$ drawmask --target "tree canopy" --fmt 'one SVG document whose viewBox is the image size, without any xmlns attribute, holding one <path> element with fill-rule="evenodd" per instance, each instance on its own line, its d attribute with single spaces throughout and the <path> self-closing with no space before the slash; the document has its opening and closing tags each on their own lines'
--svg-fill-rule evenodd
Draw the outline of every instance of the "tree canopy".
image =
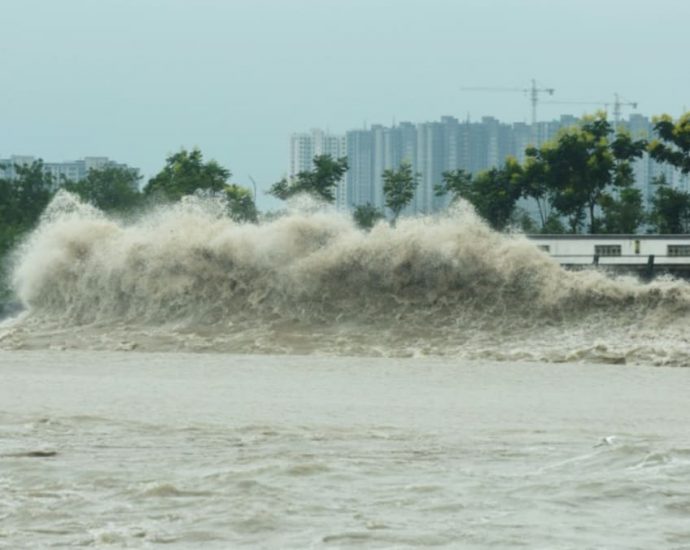
<svg viewBox="0 0 690 550">
<path fill-rule="evenodd" d="M 690 233 L 690 193 L 673 188 L 667 184 L 663 176 L 654 180 L 657 188 L 652 201 L 652 206 L 650 214 L 650 220 L 652 227 L 657 233 L 664 234 L 669 234 Z"/>
<path fill-rule="evenodd" d="M 9 247 L 15 236 L 30 229 L 34 226 L 53 195 L 55 184 L 54 179 L 44 168 L 43 161 L 39 160 L 27 165 L 14 165 L 16 177 L 12 179 L 0 179 L 0 231 L 5 237 L 4 248 Z M 4 245 L 0 243 L 0 254 Z"/>
<path fill-rule="evenodd" d="M 551 204 L 559 214 L 567 219 L 571 232 L 576 233 L 588 217 L 589 233 L 596 233 L 599 229 L 599 221 L 596 216 L 596 207 L 615 191 L 630 186 L 633 181 L 630 162 L 643 155 L 646 145 L 645 140 L 633 140 L 627 133 L 620 131 L 612 138 L 613 129 L 602 112 L 587 119 L 582 124 L 566 130 L 554 141 L 546 143 L 539 148 L 527 148 L 528 163 L 525 196 L 541 198 L 547 195 Z"/>
<path fill-rule="evenodd" d="M 199 190 L 208 190 L 214 192 L 223 191 L 232 173 L 213 160 L 204 163 L 202 152 L 197 148 L 190 151 L 183 149 L 169 156 L 164 167 L 157 175 L 150 179 L 144 190 L 146 195 L 161 195 L 169 200 L 176 201 L 186 195 L 190 195 Z"/>
<path fill-rule="evenodd" d="M 353 213 L 353 218 L 358 226 L 363 229 L 371 229 L 376 223 L 378 221 L 385 218 L 384 214 L 377 208 L 369 203 L 357 206 Z"/>
<path fill-rule="evenodd" d="M 258 218 L 258 213 L 252 193 L 248 189 L 235 184 L 229 184 L 224 187 L 225 196 L 228 202 L 228 208 L 230 217 L 234 220 L 240 222 L 257 222 Z"/>
<path fill-rule="evenodd" d="M 650 143 L 649 149 L 651 157 L 658 161 L 667 163 L 677 168 L 684 174 L 690 174 L 690 111 L 681 116 L 675 123 L 669 115 L 663 115 L 655 119 L 654 129 L 658 137 Z"/>
<path fill-rule="evenodd" d="M 634 234 L 645 221 L 646 217 L 643 205 L 642 195 L 639 189 L 629 187 L 621 190 L 619 196 L 605 195 L 601 199 L 600 204 L 603 214 L 603 218 L 601 228 L 601 233 L 618 234 Z"/>
<path fill-rule="evenodd" d="M 436 187 L 436 194 L 441 195 L 448 193 L 452 194 L 452 200 L 463 198 L 472 204 L 477 212 L 481 216 L 495 229 L 502 230 L 508 225 L 512 218 L 517 201 L 523 193 L 523 168 L 516 159 L 509 157 L 501 168 L 494 168 L 481 172 L 475 177 L 462 170 L 447 171 L 443 173 L 443 183 Z"/>
<path fill-rule="evenodd" d="M 300 193 L 305 193 L 330 203 L 335 202 L 335 188 L 344 176 L 348 169 L 348 164 L 346 156 L 334 160 L 330 155 L 320 155 L 313 158 L 314 170 L 299 172 L 293 180 L 289 181 L 284 178 L 272 186 L 269 193 L 278 198 L 283 200 Z"/>
<path fill-rule="evenodd" d="M 9 302 L 11 294 L 5 280 L 7 266 L 4 261 L 4 257 L 23 235 L 35 227 L 43 211 L 53 196 L 54 190 L 54 181 L 51 175 L 45 171 L 42 160 L 38 160 L 29 165 L 14 165 L 16 177 L 12 178 L 0 178 L 0 315 L 5 307 L 5 302 Z"/>
<path fill-rule="evenodd" d="M 79 197 L 105 212 L 124 212 L 129 211 L 141 204 L 142 194 L 139 189 L 139 184 L 141 177 L 139 170 L 112 165 L 90 170 L 85 178 L 75 182 L 70 181 L 63 184 L 63 188 L 78 195 Z"/>
<path fill-rule="evenodd" d="M 400 213 L 411 201 L 413 197 L 419 181 L 419 174 L 414 173 L 410 162 L 402 162 L 397 170 L 389 169 L 385 170 L 382 175 L 383 183 L 383 191 L 385 199 L 385 204 L 393 213 L 392 223 L 395 224 Z"/>
</svg>

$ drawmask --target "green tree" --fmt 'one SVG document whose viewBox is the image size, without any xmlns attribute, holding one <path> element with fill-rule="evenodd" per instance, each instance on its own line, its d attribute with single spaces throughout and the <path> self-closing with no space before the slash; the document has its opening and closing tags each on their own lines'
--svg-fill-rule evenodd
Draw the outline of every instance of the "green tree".
<svg viewBox="0 0 690 550">
<path fill-rule="evenodd" d="M 11 221 L 15 214 L 14 209 L 14 190 L 10 179 L 0 178 L 0 259 L 4 253 L 9 247 L 11 242 L 14 240 Z"/>
<path fill-rule="evenodd" d="M 130 211 L 140 205 L 143 195 L 138 187 L 141 177 L 138 170 L 111 165 L 96 169 L 91 169 L 83 180 L 75 182 L 65 182 L 63 188 L 76 194 L 86 201 L 105 212 L 117 212 L 121 213 Z"/>
<path fill-rule="evenodd" d="M 550 210 L 551 190 L 547 176 L 547 165 L 539 156 L 539 150 L 534 147 L 528 147 L 525 152 L 527 157 L 523 167 L 522 192 L 524 197 L 533 199 L 537 206 L 542 232 L 546 227 L 548 220 L 552 218 Z"/>
<path fill-rule="evenodd" d="M 414 174 L 410 162 L 402 162 L 397 170 L 388 169 L 384 171 L 382 175 L 383 183 L 383 191 L 385 199 L 385 204 L 393 213 L 392 223 L 394 226 L 401 211 L 409 204 L 413 197 L 419 181 L 419 174 Z"/>
<path fill-rule="evenodd" d="M 540 229 L 536 224 L 532 216 L 523 208 L 515 208 L 512 214 L 508 226 L 517 228 L 522 232 L 526 234 L 531 234 L 538 233 Z"/>
<path fill-rule="evenodd" d="M 384 214 L 380 210 L 369 203 L 357 206 L 353 213 L 354 220 L 360 228 L 368 230 L 372 228 L 376 223 L 378 221 L 385 218 Z"/>
<path fill-rule="evenodd" d="M 443 184 L 436 187 L 436 194 L 441 195 L 451 192 L 453 201 L 462 198 L 472 204 L 479 215 L 483 218 L 496 230 L 503 230 L 512 222 L 517 202 L 524 192 L 523 187 L 523 169 L 516 159 L 509 157 L 502 168 L 494 168 L 481 172 L 475 178 L 461 169 L 443 173 Z"/>
<path fill-rule="evenodd" d="M 335 188 L 348 170 L 348 164 L 346 156 L 334 160 L 330 155 L 320 155 L 313 158 L 314 169 L 310 171 L 301 171 L 291 182 L 284 178 L 272 186 L 269 193 L 282 200 L 301 193 L 306 193 L 330 203 L 335 202 Z"/>
<path fill-rule="evenodd" d="M 546 160 L 553 179 L 551 181 L 555 190 L 553 194 L 553 202 L 555 209 L 568 218 L 573 234 L 577 231 L 589 212 L 589 229 L 591 233 L 597 233 L 597 220 L 595 216 L 595 208 L 604 191 L 609 185 L 611 180 L 610 175 L 614 166 L 614 161 L 609 149 L 608 137 L 612 129 L 604 117 L 585 122 L 580 128 L 573 129 L 561 136 L 554 148 L 547 150 Z"/>
<path fill-rule="evenodd" d="M 29 165 L 14 165 L 16 177 L 0 179 L 0 315 L 5 309 L 5 305 L 11 301 L 11 293 L 6 282 L 7 271 L 6 255 L 22 236 L 35 227 L 42 213 L 54 194 L 54 182 L 50 174 L 45 171 L 43 162 L 39 160 Z"/>
<path fill-rule="evenodd" d="M 0 208 L 3 215 L 0 220 L 4 225 L 12 227 L 15 232 L 20 233 L 32 229 L 38 220 L 41 214 L 53 196 L 55 184 L 51 175 L 45 171 L 42 159 L 27 165 L 15 165 L 16 178 L 6 179 L 0 186 L 0 193 L 4 203 Z"/>
<path fill-rule="evenodd" d="M 543 234 L 562 234 L 566 233 L 566 228 L 558 215 L 552 212 L 546 219 L 542 227 L 540 232 Z"/>
<path fill-rule="evenodd" d="M 193 194 L 196 190 L 208 190 L 214 192 L 220 192 L 224 190 L 232 173 L 214 161 L 204 162 L 202 152 L 196 148 L 190 151 L 184 149 L 167 157 L 165 166 L 157 175 L 150 179 L 144 190 L 146 195 L 160 195 L 172 201 L 176 201 L 184 196 Z"/>
<path fill-rule="evenodd" d="M 600 204 L 603 214 L 602 232 L 614 234 L 633 234 L 637 232 L 640 226 L 646 219 L 641 193 L 638 189 L 629 187 L 621 190 L 618 199 L 612 196 L 607 194 L 601 197 Z"/>
<path fill-rule="evenodd" d="M 227 200 L 230 217 L 237 222 L 249 222 L 256 223 L 258 219 L 258 213 L 252 193 L 248 189 L 235 184 L 229 184 L 224 187 L 224 192 Z"/>
<path fill-rule="evenodd" d="M 559 214 L 567 218 L 571 232 L 576 233 L 588 216 L 589 230 L 592 234 L 598 231 L 599 221 L 596 216 L 596 209 L 603 197 L 612 191 L 629 186 L 633 180 L 630 162 L 644 153 L 646 142 L 642 140 L 633 140 L 627 133 L 619 131 L 612 140 L 613 130 L 604 113 L 600 113 L 593 117 L 589 117 L 579 126 L 566 130 L 554 141 L 546 144 L 537 150 L 533 148 L 527 150 L 527 155 L 534 160 L 533 176 L 538 180 L 530 185 L 536 185 L 536 192 L 527 187 L 526 196 L 544 196 L 544 191 Z"/>
<path fill-rule="evenodd" d="M 651 157 L 660 162 L 665 162 L 681 170 L 684 175 L 690 173 L 690 111 L 680 117 L 675 123 L 670 115 L 663 115 L 655 119 L 654 129 L 659 139 L 653 140 L 649 145 L 649 150 Z"/>
<path fill-rule="evenodd" d="M 434 188 L 436 196 L 443 196 L 447 194 L 451 194 L 451 202 L 455 201 L 460 198 L 467 196 L 472 185 L 472 174 L 462 169 L 455 169 L 457 170 L 447 171 L 442 174 L 442 183 L 435 186 Z"/>
<path fill-rule="evenodd" d="M 665 234 L 679 234 L 690 233 L 690 193 L 675 189 L 667 184 L 665 178 L 662 176 L 653 181 L 657 186 L 655 194 L 652 200 L 652 206 L 650 214 L 650 221 L 654 230 L 658 233 Z"/>
</svg>

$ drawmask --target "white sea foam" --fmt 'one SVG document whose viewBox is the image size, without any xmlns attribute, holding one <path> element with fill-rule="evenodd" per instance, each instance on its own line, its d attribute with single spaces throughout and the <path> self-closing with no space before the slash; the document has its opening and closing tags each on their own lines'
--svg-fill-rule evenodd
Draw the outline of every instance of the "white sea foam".
<svg viewBox="0 0 690 550">
<path fill-rule="evenodd" d="M 196 350 L 250 352 L 321 352 L 343 355 L 432 355 L 561 361 L 593 360 L 687 365 L 690 361 L 690 344 L 685 329 L 690 319 L 690 284 L 665 278 L 647 284 L 630 277 L 613 278 L 597 271 L 567 272 L 521 235 L 505 235 L 492 231 L 467 208 L 440 216 L 401 219 L 394 228 L 381 222 L 368 233 L 356 228 L 348 216 L 310 205 L 291 209 L 285 216 L 258 225 L 235 223 L 224 215 L 223 205 L 207 197 L 189 197 L 176 205 L 159 207 L 132 221 L 113 220 L 67 193 L 60 192 L 47 210 L 40 225 L 19 250 L 13 274 L 13 287 L 29 312 L 0 343 L 4 347 L 49 347 L 166 350 Z"/>
</svg>

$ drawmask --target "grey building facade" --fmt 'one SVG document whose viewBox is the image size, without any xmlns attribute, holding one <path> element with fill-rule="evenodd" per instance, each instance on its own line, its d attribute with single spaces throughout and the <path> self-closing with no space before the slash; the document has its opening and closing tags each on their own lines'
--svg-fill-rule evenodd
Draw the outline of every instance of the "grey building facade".
<svg viewBox="0 0 690 550">
<path fill-rule="evenodd" d="M 349 209 L 369 203 L 381 209 L 384 205 L 382 172 L 388 169 L 395 169 L 404 161 L 410 163 L 414 171 L 419 174 L 419 183 L 414 197 L 404 214 L 426 214 L 435 212 L 447 206 L 447 198 L 435 196 L 434 187 L 441 183 L 443 171 L 462 169 L 474 174 L 503 164 L 507 157 L 513 156 L 521 162 L 525 160 L 525 149 L 537 138 L 537 145 L 557 137 L 561 130 L 581 123 L 580 119 L 571 115 L 562 115 L 559 119 L 537 123 L 536 128 L 524 122 L 508 124 L 491 117 L 483 117 L 480 121 L 460 120 L 451 116 L 444 116 L 438 121 L 419 123 L 403 122 L 390 126 L 374 125 L 369 128 L 347 131 L 342 141 L 344 150 L 339 148 L 337 156 L 348 156 L 349 170 L 339 194 L 338 207 Z M 657 163 L 647 155 L 633 163 L 636 185 L 640 189 L 648 206 L 654 191 L 653 180 L 662 174 L 672 186 L 688 190 L 688 179 L 671 167 Z M 651 139 L 653 132 L 653 125 L 649 118 L 635 113 L 621 123 L 635 138 Z M 296 163 L 293 153 L 295 149 L 291 144 L 292 163 Z M 531 211 L 530 205 L 526 201 L 521 205 Z M 305 139 L 308 134 L 294 134 Z"/>
</svg>

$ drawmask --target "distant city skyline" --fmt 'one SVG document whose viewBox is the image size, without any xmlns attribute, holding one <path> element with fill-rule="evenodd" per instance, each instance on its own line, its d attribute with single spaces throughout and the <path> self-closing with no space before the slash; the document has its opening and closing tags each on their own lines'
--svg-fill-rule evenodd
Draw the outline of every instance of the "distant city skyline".
<svg viewBox="0 0 690 550">
<path fill-rule="evenodd" d="M 414 171 L 419 174 L 419 183 L 412 201 L 405 211 L 409 214 L 429 214 L 447 206 L 447 198 L 435 196 L 435 186 L 441 183 L 443 172 L 462 169 L 472 174 L 499 167 L 510 155 L 522 163 L 526 159 L 525 150 L 530 144 L 540 145 L 555 138 L 560 130 L 577 125 L 582 119 L 568 114 L 563 114 L 555 120 L 538 122 L 534 125 L 522 122 L 508 123 L 489 116 L 483 117 L 480 121 L 460 120 L 452 116 L 443 116 L 437 121 L 412 122 L 404 121 L 389 126 L 375 125 L 365 129 L 354 128 L 339 136 L 318 128 L 305 132 L 292 133 L 289 140 L 289 160 L 288 177 L 295 177 L 299 172 L 313 169 L 313 156 L 323 154 L 348 158 L 349 169 L 336 192 L 336 206 L 340 209 L 351 209 L 368 203 L 382 210 L 385 204 L 382 174 L 384 170 L 397 168 L 404 161 L 410 163 Z M 657 163 L 646 154 L 632 162 L 635 185 L 641 191 L 645 206 L 649 207 L 654 191 L 653 180 L 662 174 L 670 185 L 688 191 L 688 178 L 669 165 Z M 632 114 L 611 125 L 626 129 L 636 138 L 653 139 L 653 121 L 641 114 Z M 526 201 L 522 206 L 532 213 L 533 205 Z"/>
<path fill-rule="evenodd" d="M 284 176 L 293 177 L 299 172 L 312 169 L 314 156 L 323 154 L 348 158 L 349 170 L 336 191 L 336 206 L 342 209 L 369 203 L 380 208 L 384 206 L 381 174 L 385 169 L 396 168 L 406 159 L 420 175 L 420 184 L 413 200 L 404 213 L 429 213 L 446 206 L 447 199 L 434 196 L 434 186 L 441 182 L 441 172 L 461 168 L 474 173 L 498 166 L 510 155 L 522 162 L 525 158 L 525 148 L 536 138 L 538 144 L 554 138 L 559 130 L 577 124 L 581 118 L 565 112 L 553 120 L 537 122 L 535 130 L 528 123 L 503 121 L 487 115 L 477 121 L 467 118 L 462 121 L 448 114 L 435 121 L 401 121 L 389 125 L 373 124 L 363 128 L 352 128 L 339 135 L 321 127 L 289 134 L 287 169 L 276 173 L 273 182 Z M 119 163 L 106 156 L 93 157 L 85 156 L 76 160 L 59 160 L 24 154 L 0 154 L 0 177 L 15 177 L 14 165 L 26 165 L 40 159 L 44 164 L 44 170 L 54 177 L 57 186 L 63 178 L 74 181 L 85 178 L 89 170 L 112 166 L 142 170 L 123 159 Z M 653 192 L 652 179 L 662 173 L 670 184 L 688 191 L 689 179 L 670 166 L 656 163 L 646 155 L 632 163 L 636 185 L 642 192 L 645 203 L 649 205 Z M 636 137 L 652 138 L 652 118 L 638 113 L 633 113 L 619 121 L 621 126 L 627 129 Z M 259 195 L 259 206 L 269 210 L 282 204 L 263 206 Z M 143 174 L 141 186 L 153 175 Z M 254 186 L 243 184 L 252 191 Z M 163 168 L 163 158 L 159 170 Z"/>
<path fill-rule="evenodd" d="M 124 163 L 120 163 L 106 157 L 86 157 L 75 160 L 68 160 L 56 161 L 52 159 L 46 159 L 33 155 L 18 155 L 14 154 L 3 158 L 0 154 L 0 178 L 14 179 L 17 175 L 16 166 L 28 166 L 39 160 L 43 161 L 43 170 L 53 178 L 53 183 L 56 188 L 65 180 L 75 182 L 86 178 L 90 169 L 99 170 L 108 167 L 115 167 L 125 169 L 135 169 Z"/>
<path fill-rule="evenodd" d="M 30 154 L 48 159 L 70 159 L 85 156 L 109 156 L 139 167 L 146 178 L 158 172 L 170 152 L 196 147 L 231 170 L 237 183 L 251 187 L 250 175 L 264 192 L 285 172 L 285 141 L 294 130 L 317 127 L 341 134 L 352 128 L 402 121 L 436 120 L 443 114 L 476 121 L 489 114 L 502 121 L 530 123 L 531 115 L 530 93 L 466 90 L 473 87 L 528 89 L 535 78 L 540 87 L 556 90 L 538 105 L 538 120 L 551 120 L 565 109 L 576 116 L 597 110 L 598 105 L 553 105 L 545 101 L 612 102 L 614 93 L 638 105 L 638 113 L 679 115 L 689 106 L 690 72 L 686 70 L 690 1 L 670 0 L 631 4 L 622 0 L 583 0 L 576 2 L 545 0 L 347 0 L 194 0 L 3 0 L 0 45 L 3 56 L 3 85 L 0 89 L 0 154 Z M 258 203 L 263 207 L 279 204 L 261 192 Z"/>
</svg>

